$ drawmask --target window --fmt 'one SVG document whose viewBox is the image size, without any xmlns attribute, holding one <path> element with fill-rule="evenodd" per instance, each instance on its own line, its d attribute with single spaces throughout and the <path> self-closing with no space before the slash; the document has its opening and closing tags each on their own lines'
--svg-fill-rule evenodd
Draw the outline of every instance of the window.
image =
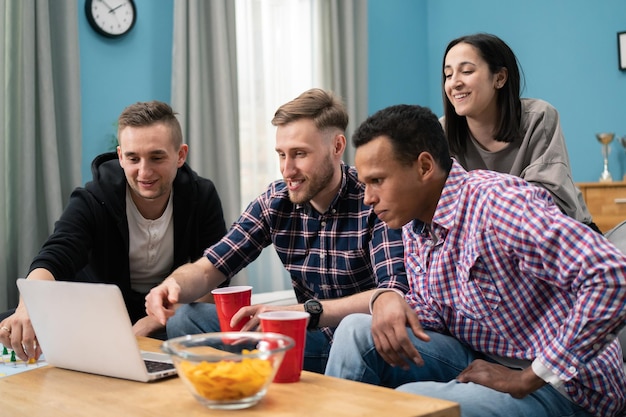
<svg viewBox="0 0 626 417">
<path fill-rule="evenodd" d="M 271 181 L 281 177 L 278 167 L 278 159 L 274 150 L 275 129 L 270 122 L 277 108 L 311 87 L 323 85 L 320 66 L 323 54 L 314 34 L 318 19 L 315 7 L 316 0 L 237 0 L 237 34 L 240 117 L 240 136 L 242 171 L 242 199 L 244 207 L 264 189 Z"/>
<path fill-rule="evenodd" d="M 241 197 L 243 209 L 267 187 L 269 183 L 281 177 L 275 146 L 275 128 L 271 124 L 274 113 L 279 106 L 312 87 L 324 87 L 328 80 L 324 75 L 326 56 L 322 49 L 321 32 L 321 0 L 236 0 L 238 77 L 240 124 Z M 257 292 L 291 288 L 289 277 L 273 249 L 267 248 L 259 259 L 247 268 L 249 281 Z"/>
</svg>

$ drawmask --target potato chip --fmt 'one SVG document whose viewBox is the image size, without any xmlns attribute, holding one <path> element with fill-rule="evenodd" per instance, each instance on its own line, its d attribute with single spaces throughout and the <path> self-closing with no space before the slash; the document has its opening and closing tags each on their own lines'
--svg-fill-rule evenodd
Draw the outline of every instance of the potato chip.
<svg viewBox="0 0 626 417">
<path fill-rule="evenodd" d="M 252 396 L 262 389 L 272 372 L 272 364 L 269 359 L 253 358 L 244 358 L 240 361 L 224 360 L 216 362 L 209 362 L 203 361 L 197 364 L 187 361 L 182 361 L 179 366 L 179 370 L 193 386 L 197 394 L 212 401 L 223 401 L 236 400 Z M 243 354 L 256 352 L 243 351 Z"/>
</svg>

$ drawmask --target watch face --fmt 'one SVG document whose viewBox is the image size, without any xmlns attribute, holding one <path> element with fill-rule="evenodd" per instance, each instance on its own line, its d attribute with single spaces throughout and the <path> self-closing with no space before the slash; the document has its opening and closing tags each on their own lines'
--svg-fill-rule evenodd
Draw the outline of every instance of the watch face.
<svg viewBox="0 0 626 417">
<path fill-rule="evenodd" d="M 136 10 L 133 0 L 87 0 L 85 3 L 85 10 L 87 18 L 91 26 L 99 33 L 108 37 L 119 37 L 129 32 L 134 26 L 136 19 Z"/>
<path fill-rule="evenodd" d="M 310 300 L 305 303 L 306 307 L 306 311 L 312 314 L 318 314 L 322 313 L 323 309 L 322 305 L 319 301 L 315 300 Z"/>
</svg>

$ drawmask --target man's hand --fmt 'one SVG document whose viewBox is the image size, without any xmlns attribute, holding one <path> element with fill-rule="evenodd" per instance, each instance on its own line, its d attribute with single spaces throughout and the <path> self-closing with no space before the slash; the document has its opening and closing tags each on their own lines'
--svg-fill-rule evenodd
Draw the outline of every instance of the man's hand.
<svg viewBox="0 0 626 417">
<path fill-rule="evenodd" d="M 147 337 L 156 331 L 163 329 L 163 325 L 151 317 L 147 316 L 138 320 L 133 326 L 133 332 L 135 336 L 143 336 Z"/>
<path fill-rule="evenodd" d="M 459 374 L 457 380 L 464 383 L 473 382 L 493 389 L 502 392 L 507 393 L 516 398 L 521 399 L 545 385 L 546 383 L 534 373 L 530 367 L 523 370 L 513 370 L 502 365 L 478 359 L 471 363 L 468 367 Z"/>
<path fill-rule="evenodd" d="M 416 314 L 399 294 L 389 291 L 378 295 L 373 305 L 372 320 L 372 334 L 377 351 L 386 362 L 393 366 L 398 366 L 407 369 L 411 363 L 422 366 L 423 360 L 408 335 L 407 327 L 411 328 L 415 336 L 424 341 L 430 341 L 429 337 L 423 330 Z"/>
<path fill-rule="evenodd" d="M 180 291 L 180 287 L 176 281 L 172 278 L 167 278 L 162 283 L 151 290 L 146 297 L 145 305 L 148 316 L 162 325 L 165 325 L 169 317 L 173 316 L 175 312 L 175 306 L 178 302 Z"/>
<path fill-rule="evenodd" d="M 271 311 L 305 311 L 302 304 L 287 306 L 277 306 L 273 305 L 255 304 L 257 305 L 248 306 L 240 308 L 238 312 L 232 317 L 230 325 L 234 327 L 242 320 L 248 320 L 240 331 L 255 331 L 260 329 L 260 320 L 257 316 L 261 313 Z"/>
<path fill-rule="evenodd" d="M 15 313 L 4 320 L 0 324 L 0 342 L 6 347 L 13 349 L 18 357 L 25 361 L 32 359 L 38 360 L 42 352 L 38 344 L 35 333 L 24 305 L 21 302 L 16 309 Z"/>
</svg>

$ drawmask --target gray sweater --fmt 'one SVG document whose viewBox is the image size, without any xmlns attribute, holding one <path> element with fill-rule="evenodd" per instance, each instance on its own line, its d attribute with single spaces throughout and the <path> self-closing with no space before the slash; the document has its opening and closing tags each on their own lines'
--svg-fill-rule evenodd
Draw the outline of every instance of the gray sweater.
<svg viewBox="0 0 626 417">
<path fill-rule="evenodd" d="M 586 224 L 592 223 L 592 219 L 581 193 L 573 179 L 568 154 L 560 124 L 557 110 L 547 102 L 537 99 L 521 99 L 522 107 L 521 128 L 525 136 L 520 140 L 516 140 L 500 151 L 490 152 L 482 148 L 475 139 L 471 138 L 467 143 L 466 154 L 454 156 L 466 170 L 485 169 L 515 175 L 545 188 L 551 193 L 556 203 L 564 213 Z"/>
</svg>

